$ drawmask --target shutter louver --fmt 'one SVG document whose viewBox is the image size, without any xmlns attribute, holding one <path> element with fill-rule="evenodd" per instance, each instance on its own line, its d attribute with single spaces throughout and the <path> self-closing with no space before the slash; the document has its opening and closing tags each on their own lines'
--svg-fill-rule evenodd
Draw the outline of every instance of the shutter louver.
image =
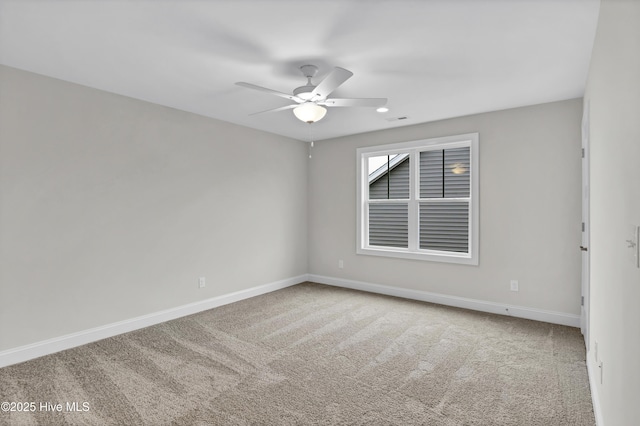
<svg viewBox="0 0 640 426">
<path fill-rule="evenodd" d="M 456 201 L 454 202 L 420 202 L 420 249 L 468 253 L 468 233 L 469 203 Z"/>
<path fill-rule="evenodd" d="M 420 197 L 424 201 L 420 202 L 419 249 L 469 253 L 469 200 L 459 200 L 447 202 L 442 200 L 449 198 L 470 198 L 470 147 L 439 150 L 424 151 L 420 153 Z M 428 199 L 435 200 L 428 203 Z"/>
<path fill-rule="evenodd" d="M 443 195 L 443 150 L 432 150 L 430 151 L 424 151 L 420 153 L 420 198 L 441 198 Z"/>
<path fill-rule="evenodd" d="M 444 177 L 444 198 L 468 198 L 470 194 L 470 147 L 463 148 L 458 148 L 448 149 L 444 151 L 445 172 Z"/>
<path fill-rule="evenodd" d="M 369 204 L 369 244 L 377 246 L 399 247 L 408 248 L 408 205 L 405 203 L 386 203 L 382 204 Z"/>
<path fill-rule="evenodd" d="M 420 153 L 420 198 L 465 198 L 470 196 L 470 149 L 467 147 L 442 150 L 436 150 L 424 151 Z"/>
<path fill-rule="evenodd" d="M 408 199 L 409 197 L 410 186 L 409 165 L 409 159 L 408 157 L 392 168 L 390 173 L 387 172 L 369 185 L 369 199 Z"/>
</svg>

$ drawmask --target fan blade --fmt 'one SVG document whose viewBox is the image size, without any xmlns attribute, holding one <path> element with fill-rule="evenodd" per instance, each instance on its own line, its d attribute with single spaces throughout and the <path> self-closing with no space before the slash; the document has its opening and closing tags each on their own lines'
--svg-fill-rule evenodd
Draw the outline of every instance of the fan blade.
<svg viewBox="0 0 640 426">
<path fill-rule="evenodd" d="M 386 98 L 335 98 L 331 99 L 326 99 L 326 100 L 317 102 L 318 105 L 324 105 L 330 107 L 378 107 L 382 106 L 386 104 L 387 100 Z"/>
<path fill-rule="evenodd" d="M 339 67 L 335 67 L 333 71 L 318 84 L 316 88 L 312 91 L 312 95 L 311 99 L 317 98 L 324 99 L 338 87 L 351 77 L 353 74 L 352 72 L 345 69 Z"/>
<path fill-rule="evenodd" d="M 296 104 L 291 104 L 293 105 L 289 105 L 282 107 L 276 108 L 250 114 L 249 115 L 251 116 L 266 113 L 276 112 L 294 108 L 300 106 Z"/>
<path fill-rule="evenodd" d="M 256 90 L 272 94 L 300 103 L 304 102 L 303 100 L 293 95 L 291 95 L 281 92 L 252 84 L 244 82 L 236 82 L 235 84 L 239 86 Z"/>
</svg>

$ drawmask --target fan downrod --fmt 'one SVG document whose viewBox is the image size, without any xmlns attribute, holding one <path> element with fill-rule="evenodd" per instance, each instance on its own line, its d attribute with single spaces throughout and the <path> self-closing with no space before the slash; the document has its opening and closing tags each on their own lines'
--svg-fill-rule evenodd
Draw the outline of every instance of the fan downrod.
<svg viewBox="0 0 640 426">
<path fill-rule="evenodd" d="M 307 64 L 309 65 L 303 65 L 299 68 L 303 74 L 307 79 L 307 85 L 298 87 L 293 90 L 293 94 L 298 97 L 306 101 L 311 98 L 311 94 L 316 87 L 316 86 L 312 84 L 311 79 L 317 74 L 318 70 L 317 66 Z"/>
</svg>

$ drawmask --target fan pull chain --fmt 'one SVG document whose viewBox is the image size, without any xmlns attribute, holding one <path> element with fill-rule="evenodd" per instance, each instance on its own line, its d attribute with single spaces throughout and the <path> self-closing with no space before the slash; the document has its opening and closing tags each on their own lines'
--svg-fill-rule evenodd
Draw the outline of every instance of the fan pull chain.
<svg viewBox="0 0 640 426">
<path fill-rule="evenodd" d="M 312 124 L 314 123 L 309 123 L 309 130 L 310 138 L 309 136 L 310 141 L 309 152 L 309 159 L 313 158 L 312 157 L 311 151 L 314 146 L 313 135 L 313 129 Z"/>
</svg>

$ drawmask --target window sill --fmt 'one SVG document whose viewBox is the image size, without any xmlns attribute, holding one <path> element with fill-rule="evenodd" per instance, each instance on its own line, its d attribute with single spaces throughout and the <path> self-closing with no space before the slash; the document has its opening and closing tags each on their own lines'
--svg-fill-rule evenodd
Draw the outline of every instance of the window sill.
<svg viewBox="0 0 640 426">
<path fill-rule="evenodd" d="M 416 252 L 410 252 L 402 249 L 384 248 L 357 248 L 357 254 L 362 255 L 366 255 L 397 258 L 426 261 L 445 263 L 451 263 L 478 266 L 478 259 L 466 254 L 447 254 Z"/>
</svg>

